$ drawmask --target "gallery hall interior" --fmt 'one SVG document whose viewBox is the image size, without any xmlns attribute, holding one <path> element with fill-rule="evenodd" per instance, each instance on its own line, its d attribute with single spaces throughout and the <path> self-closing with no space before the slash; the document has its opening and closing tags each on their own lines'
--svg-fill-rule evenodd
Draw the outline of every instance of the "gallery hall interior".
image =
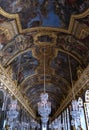
<svg viewBox="0 0 89 130">
<path fill-rule="evenodd" d="M 89 0 L 0 0 L 0 130 L 89 130 Z"/>
</svg>

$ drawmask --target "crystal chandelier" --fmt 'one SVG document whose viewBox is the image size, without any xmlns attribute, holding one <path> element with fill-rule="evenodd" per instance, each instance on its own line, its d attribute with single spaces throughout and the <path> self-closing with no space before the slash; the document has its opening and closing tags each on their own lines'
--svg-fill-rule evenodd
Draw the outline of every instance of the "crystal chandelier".
<svg viewBox="0 0 89 130">
<path fill-rule="evenodd" d="M 51 112 L 51 102 L 48 101 L 48 93 L 45 92 L 45 48 L 44 50 L 44 90 L 43 94 L 42 92 L 40 96 L 41 100 L 38 104 L 38 112 L 41 117 L 42 124 L 43 123 L 47 123 L 49 119 L 49 115 Z"/>
<path fill-rule="evenodd" d="M 41 102 L 38 103 L 38 111 L 40 115 L 40 116 L 44 117 L 48 117 L 51 112 L 51 104 L 48 100 L 48 93 L 42 93 L 40 97 L 41 97 Z"/>
<path fill-rule="evenodd" d="M 9 111 L 7 111 L 7 114 L 8 120 L 12 120 L 18 117 L 19 111 L 18 113 L 17 106 L 18 108 L 17 100 L 12 100 L 11 104 L 10 105 Z"/>
<path fill-rule="evenodd" d="M 80 112 L 79 112 L 77 100 L 75 99 L 75 95 L 73 86 L 72 75 L 71 67 L 69 55 L 68 56 L 69 65 L 70 77 L 72 88 L 73 97 L 72 104 L 72 109 L 71 113 L 70 113 L 72 117 L 71 124 L 73 127 L 74 125 L 77 130 L 78 126 L 80 126 Z"/>
</svg>

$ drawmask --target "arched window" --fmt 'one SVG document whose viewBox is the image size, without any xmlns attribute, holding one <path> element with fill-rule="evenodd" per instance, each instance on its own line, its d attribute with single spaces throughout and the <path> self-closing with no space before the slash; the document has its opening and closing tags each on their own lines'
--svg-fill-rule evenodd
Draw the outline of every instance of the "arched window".
<svg viewBox="0 0 89 130">
<path fill-rule="evenodd" d="M 85 130 L 86 130 L 86 125 L 84 112 L 84 108 L 83 101 L 81 97 L 79 97 L 78 100 L 78 104 L 80 116 L 80 124 L 82 129 Z"/>
<path fill-rule="evenodd" d="M 87 127 L 89 130 L 89 91 L 88 89 L 85 93 L 85 104 L 84 102 L 85 113 L 86 117 Z"/>
</svg>

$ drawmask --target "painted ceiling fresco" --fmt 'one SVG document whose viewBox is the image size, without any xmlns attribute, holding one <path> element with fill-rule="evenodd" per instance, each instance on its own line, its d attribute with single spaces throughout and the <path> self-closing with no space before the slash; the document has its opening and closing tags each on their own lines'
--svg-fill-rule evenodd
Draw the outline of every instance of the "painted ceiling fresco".
<svg viewBox="0 0 89 130">
<path fill-rule="evenodd" d="M 79 14 L 83 12 L 88 9 L 89 5 L 89 1 L 87 0 L 33 0 L 13 0 L 13 3 L 12 0 L 1 0 L 0 2 L 0 6 L 6 11 L 9 13 L 18 13 L 20 17 L 22 26 L 24 28 L 36 27 L 40 26 L 47 27 L 60 27 L 64 28 L 68 27 L 71 15 L 74 14 Z"/>
<path fill-rule="evenodd" d="M 86 38 L 82 39 L 79 39 L 75 38 L 71 35 L 66 35 L 65 33 L 59 34 L 61 33 L 56 32 L 56 39 L 54 37 L 47 35 L 39 36 L 35 36 L 38 33 L 34 32 L 31 34 L 27 33 L 23 35 L 19 35 L 15 37 L 10 41 L 9 41 L 2 47 L 0 53 L 1 51 L 3 55 L 1 57 L 1 62 L 4 67 L 9 69 L 10 67 L 10 74 L 13 81 L 17 82 L 17 86 L 20 87 L 22 94 L 26 96 L 31 101 L 30 104 L 36 112 L 37 114 L 37 104 L 40 100 L 40 93 L 43 92 L 43 79 L 44 81 L 43 72 L 44 74 L 43 68 L 44 64 L 43 63 L 44 48 L 45 48 L 46 54 L 46 90 L 49 94 L 49 99 L 52 103 L 52 115 L 54 114 L 56 109 L 60 106 L 60 103 L 66 96 L 71 87 L 70 75 L 69 70 L 69 66 L 68 55 L 70 58 L 72 74 L 73 81 L 77 81 L 79 75 L 88 64 L 89 60 L 89 46 L 88 42 L 89 38 L 89 34 Z M 36 43 L 34 37 L 37 37 L 38 43 Z M 52 39 L 57 41 L 54 43 L 52 43 Z M 44 46 L 44 44 L 46 41 L 48 45 Z M 3 39 L 1 34 L 1 42 L 2 40 Z M 21 39 L 17 41 L 16 40 L 17 38 Z M 39 42 L 42 42 L 40 46 Z M 30 35 L 30 41 L 29 39 L 28 41 L 29 37 Z M 24 45 L 26 46 L 24 48 L 23 44 Z M 85 57 L 87 58 L 85 60 L 84 56 Z M 24 42 L 24 40 L 25 41 L 25 45 Z"/>
<path fill-rule="evenodd" d="M 8 0 L 1 0 L 0 5 L 3 9 L 9 13 L 18 13 L 20 17 L 21 24 L 24 29 L 28 28 L 30 29 L 19 31 L 19 25 L 17 19 L 6 13 L 0 14 L 0 63 L 6 71 L 9 76 L 19 90 L 23 96 L 29 103 L 31 108 L 35 111 L 37 116 L 39 116 L 37 110 L 37 104 L 40 100 L 40 95 L 43 91 L 44 79 L 44 51 L 45 49 L 45 57 L 46 55 L 45 63 L 45 67 L 46 67 L 45 71 L 46 77 L 45 75 L 46 85 L 46 91 L 49 95 L 49 100 L 52 104 L 52 112 L 50 116 L 53 116 L 58 108 L 62 105 L 61 104 L 66 98 L 68 94 L 71 89 L 71 79 L 69 71 L 69 60 L 70 60 L 72 75 L 73 85 L 77 81 L 89 63 L 89 9 L 87 9 L 89 6 L 89 1 L 77 0 L 45 0 L 38 0 L 40 1 L 34 0 L 35 1 L 29 0 L 24 0 L 25 2 L 21 0 L 14 1 Z M 71 14 L 80 14 L 82 15 L 77 15 L 70 21 Z M 60 29 L 60 27 L 69 28 L 68 29 Z M 71 25 L 69 27 L 69 20 Z M 31 27 L 38 27 L 36 28 L 29 28 Z M 43 26 L 45 28 L 39 28 Z"/>
<path fill-rule="evenodd" d="M 38 63 L 37 59 L 32 56 L 32 52 L 30 51 L 29 51 L 25 53 L 20 56 L 19 56 L 13 61 L 12 65 L 12 69 L 14 73 L 13 74 L 13 80 L 17 80 L 18 82 L 19 83 L 20 83 L 27 77 L 35 73 L 35 70 L 38 65 Z"/>
</svg>

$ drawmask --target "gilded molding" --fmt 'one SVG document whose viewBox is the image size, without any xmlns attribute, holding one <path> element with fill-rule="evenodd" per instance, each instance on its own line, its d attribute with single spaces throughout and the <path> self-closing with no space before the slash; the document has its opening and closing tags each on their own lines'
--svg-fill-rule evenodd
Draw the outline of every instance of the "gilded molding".
<svg viewBox="0 0 89 130">
<path fill-rule="evenodd" d="M 3 32 L 5 35 L 7 39 L 8 40 L 12 39 L 11 38 L 8 28 L 2 27 L 0 24 L 0 32 Z"/>
<path fill-rule="evenodd" d="M 54 31 L 61 32 L 69 34 L 72 33 L 72 30 L 74 23 L 75 20 L 78 19 L 86 17 L 89 13 L 89 9 L 83 13 L 78 15 L 72 15 L 70 20 L 70 24 L 69 25 L 68 30 L 61 28 L 46 27 L 36 27 L 32 28 L 22 29 L 22 27 L 19 16 L 18 14 L 10 14 L 6 12 L 0 7 L 0 14 L 8 18 L 12 18 L 16 19 L 18 29 L 20 33 L 24 33 L 28 32 L 37 31 L 38 29 L 39 32 L 44 31 L 48 32 L 49 31 Z"/>
<path fill-rule="evenodd" d="M 18 14 L 10 14 L 5 11 L 0 7 L 0 14 L 7 18 L 14 19 L 16 20 L 17 26 L 20 34 L 21 32 L 22 34 L 22 29 L 20 19 Z"/>
<path fill-rule="evenodd" d="M 87 37 L 89 34 L 89 28 L 84 28 L 86 29 L 82 29 L 82 30 L 79 37 L 80 39 L 83 38 Z"/>
<path fill-rule="evenodd" d="M 28 103 L 28 100 L 25 100 L 25 98 L 23 98 L 23 96 L 15 84 L 11 79 L 11 77 L 10 79 L 7 73 L 4 68 L 0 65 L 0 80 L 11 93 L 12 94 L 16 97 L 16 98 L 22 105 L 30 115 L 34 118 L 36 118 L 36 116 L 34 112 L 30 107 Z"/>
<path fill-rule="evenodd" d="M 54 33 L 48 32 L 39 32 L 41 33 L 37 33 L 34 37 L 34 44 L 39 45 L 43 45 L 41 46 L 46 45 L 50 45 L 51 46 L 56 44 L 56 40 L 57 38 L 56 33 L 52 32 Z M 47 41 L 46 42 L 42 41 L 44 42 L 39 41 L 39 37 L 43 37 L 41 36 L 48 36 L 51 40 L 52 38 L 51 43 Z"/>
<path fill-rule="evenodd" d="M 86 17 L 88 14 L 89 16 L 89 9 L 87 9 L 84 13 L 76 15 L 72 15 L 70 20 L 69 29 L 68 27 L 68 32 L 71 32 L 72 34 L 72 29 L 75 21 L 76 19 L 80 19 Z"/>
</svg>

